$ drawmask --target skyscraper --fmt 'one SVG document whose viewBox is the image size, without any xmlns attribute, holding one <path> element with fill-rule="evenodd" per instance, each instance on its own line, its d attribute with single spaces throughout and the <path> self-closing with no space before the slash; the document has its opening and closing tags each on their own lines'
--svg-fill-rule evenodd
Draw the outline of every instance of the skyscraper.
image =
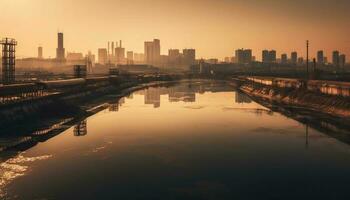
<svg viewBox="0 0 350 200">
<path fill-rule="evenodd" d="M 144 44 L 144 60 L 146 64 L 153 64 L 153 56 L 154 58 L 153 53 L 154 55 L 153 46 L 153 42 L 146 41 Z"/>
<path fill-rule="evenodd" d="M 324 52 L 321 50 L 317 52 L 317 63 L 320 64 L 324 64 Z"/>
<path fill-rule="evenodd" d="M 43 49 L 40 45 L 38 48 L 38 59 L 43 59 Z"/>
<path fill-rule="evenodd" d="M 152 40 L 154 41 L 146 41 L 144 44 L 144 52 L 145 60 L 146 64 L 155 65 L 160 63 L 160 40 L 156 39 Z"/>
<path fill-rule="evenodd" d="M 297 52 L 292 52 L 291 55 L 291 63 L 295 65 L 297 64 L 298 60 L 298 56 Z"/>
<path fill-rule="evenodd" d="M 65 55 L 64 40 L 63 33 L 59 32 L 58 35 L 58 46 L 56 50 L 56 59 L 60 61 L 63 61 L 65 59 Z"/>
<path fill-rule="evenodd" d="M 194 65 L 195 63 L 196 56 L 196 52 L 195 49 L 184 49 L 183 52 L 183 57 L 186 65 Z"/>
<path fill-rule="evenodd" d="M 237 62 L 241 64 L 245 64 L 253 62 L 252 61 L 252 50 L 250 49 L 239 49 L 235 51 L 235 57 L 237 58 Z"/>
<path fill-rule="evenodd" d="M 271 50 L 270 52 L 269 50 L 269 58 L 270 62 L 273 62 L 271 63 L 276 62 L 277 58 L 277 54 L 275 50 Z"/>
<path fill-rule="evenodd" d="M 127 54 L 127 60 L 128 64 L 129 64 L 133 63 L 134 59 L 134 55 L 133 51 L 128 51 Z"/>
<path fill-rule="evenodd" d="M 169 49 L 168 52 L 168 56 L 169 64 L 175 65 L 180 63 L 180 58 L 181 58 L 179 49 Z"/>
<path fill-rule="evenodd" d="M 332 62 L 334 66 L 339 67 L 339 51 L 333 51 L 332 58 Z"/>
<path fill-rule="evenodd" d="M 155 63 L 159 63 L 160 61 L 160 56 L 161 52 L 160 41 L 159 39 L 154 39 L 153 43 L 154 47 L 154 58 L 153 58 Z"/>
<path fill-rule="evenodd" d="M 99 64 L 103 64 L 103 65 L 107 63 L 108 57 L 108 53 L 106 48 L 102 48 L 98 49 L 98 62 Z"/>
<path fill-rule="evenodd" d="M 270 62 L 269 55 L 269 51 L 267 50 L 263 50 L 262 53 L 262 62 L 265 63 L 269 63 Z"/>
<path fill-rule="evenodd" d="M 344 67 L 346 63 L 346 55 L 345 54 L 341 54 L 339 57 L 339 63 L 341 67 Z"/>
<path fill-rule="evenodd" d="M 281 63 L 283 64 L 287 64 L 288 63 L 288 59 L 287 54 L 282 54 L 281 57 Z"/>
</svg>

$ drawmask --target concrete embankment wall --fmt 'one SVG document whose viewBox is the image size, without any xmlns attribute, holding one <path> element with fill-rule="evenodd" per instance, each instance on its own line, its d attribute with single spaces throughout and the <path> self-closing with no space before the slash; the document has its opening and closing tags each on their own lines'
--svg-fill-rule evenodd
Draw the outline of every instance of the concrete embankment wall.
<svg viewBox="0 0 350 200">
<path fill-rule="evenodd" d="M 350 119 L 350 98 L 348 95 L 349 86 L 350 84 L 345 82 L 310 81 L 306 81 L 295 79 L 284 79 L 264 77 L 247 77 L 243 78 L 241 76 L 239 80 L 240 84 L 240 89 L 249 95 L 256 97 L 262 98 L 269 101 L 286 106 L 297 107 L 314 111 L 314 113 L 324 113 L 336 117 Z"/>
<path fill-rule="evenodd" d="M 297 89 L 304 88 L 310 91 L 329 95 L 346 97 L 350 97 L 350 82 L 324 81 L 326 80 L 313 80 L 291 79 L 286 78 L 266 77 L 260 77 L 253 76 L 249 77 L 240 77 L 240 79 L 245 80 L 264 85 L 269 86 L 281 88 L 292 88 Z"/>
</svg>

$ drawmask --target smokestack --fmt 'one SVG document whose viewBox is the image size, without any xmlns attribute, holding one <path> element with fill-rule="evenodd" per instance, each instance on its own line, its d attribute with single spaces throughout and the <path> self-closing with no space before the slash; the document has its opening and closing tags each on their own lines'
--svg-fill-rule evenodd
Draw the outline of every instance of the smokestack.
<svg viewBox="0 0 350 200">
<path fill-rule="evenodd" d="M 120 40 L 120 49 L 122 46 L 122 40 Z"/>
</svg>

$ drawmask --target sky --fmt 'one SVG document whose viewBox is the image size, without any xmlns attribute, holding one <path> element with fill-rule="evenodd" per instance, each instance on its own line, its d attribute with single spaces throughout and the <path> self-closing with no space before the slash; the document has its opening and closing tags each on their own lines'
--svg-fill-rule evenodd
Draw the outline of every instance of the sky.
<svg viewBox="0 0 350 200">
<path fill-rule="evenodd" d="M 315 56 L 317 50 L 324 50 L 329 59 L 333 50 L 338 50 L 350 57 L 350 0 L 0 0 L 1 11 L 0 16 L 0 37 L 8 37 L 15 38 L 18 42 L 17 57 L 32 57 L 37 55 L 37 48 L 40 44 L 44 49 L 44 57 L 55 57 L 57 44 L 57 31 L 64 31 L 66 52 L 80 52 L 87 53 L 89 49 L 96 54 L 98 48 L 107 47 L 107 42 L 123 40 L 123 44 L 127 50 L 143 53 L 144 42 L 156 38 L 161 40 L 161 53 L 166 55 L 169 48 L 195 48 L 197 52 L 197 58 L 217 58 L 222 59 L 227 56 L 233 56 L 235 49 L 242 48 L 248 48 L 253 49 L 253 54 L 260 60 L 262 49 L 273 49 L 277 50 L 278 55 L 296 50 L 301 56 L 305 55 L 305 41 L 310 39 L 310 46 L 311 56 Z"/>
</svg>

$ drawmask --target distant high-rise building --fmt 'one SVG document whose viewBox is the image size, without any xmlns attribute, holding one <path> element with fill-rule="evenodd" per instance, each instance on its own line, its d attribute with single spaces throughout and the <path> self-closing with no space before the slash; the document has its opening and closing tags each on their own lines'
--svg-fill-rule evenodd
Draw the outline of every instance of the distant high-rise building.
<svg viewBox="0 0 350 200">
<path fill-rule="evenodd" d="M 195 49 L 184 49 L 183 52 L 184 63 L 187 65 L 194 65 L 195 63 L 196 56 L 196 52 Z"/>
<path fill-rule="evenodd" d="M 297 65 L 298 60 L 298 56 L 297 52 L 292 52 L 291 55 L 291 63 L 295 65 L 296 63 Z"/>
<path fill-rule="evenodd" d="M 179 49 L 169 49 L 168 52 L 168 58 L 169 64 L 174 65 L 180 64 L 181 60 L 179 59 L 181 59 L 181 55 Z"/>
<path fill-rule="evenodd" d="M 276 62 L 277 59 L 276 52 L 275 50 L 267 51 L 269 50 L 263 50 L 262 53 L 262 62 L 265 63 L 272 63 Z"/>
<path fill-rule="evenodd" d="M 153 59 L 154 55 L 153 57 L 154 51 L 153 52 L 154 47 L 153 42 L 145 42 L 144 46 L 144 50 L 145 62 L 147 64 L 153 64 Z"/>
<path fill-rule="evenodd" d="M 140 53 L 134 53 L 134 61 L 140 63 L 144 63 L 144 54 Z"/>
<path fill-rule="evenodd" d="M 160 61 L 160 40 L 156 39 L 152 40 L 154 41 L 146 41 L 144 44 L 144 52 L 145 60 L 146 64 L 149 64 L 154 65 L 159 63 Z"/>
<path fill-rule="evenodd" d="M 107 63 L 108 61 L 108 53 L 106 48 L 102 48 L 98 49 L 98 62 L 99 64 L 103 64 L 103 65 Z"/>
<path fill-rule="evenodd" d="M 328 58 L 326 57 L 324 57 L 324 62 L 325 64 L 328 63 Z"/>
<path fill-rule="evenodd" d="M 58 46 L 56 50 L 56 59 L 61 61 L 65 59 L 65 55 L 64 40 L 63 33 L 59 32 L 58 35 Z"/>
<path fill-rule="evenodd" d="M 158 39 L 154 39 L 153 43 L 154 45 L 154 58 L 153 58 L 155 63 L 159 63 L 160 61 L 160 53 L 161 55 L 160 51 L 161 53 L 160 40 Z"/>
<path fill-rule="evenodd" d="M 287 54 L 282 54 L 281 57 L 281 63 L 283 64 L 287 64 L 288 63 L 288 59 Z"/>
<path fill-rule="evenodd" d="M 262 62 L 265 63 L 269 63 L 270 62 L 269 55 L 269 51 L 267 50 L 263 50 L 262 53 Z"/>
<path fill-rule="evenodd" d="M 90 50 L 86 56 L 90 61 L 91 63 L 95 63 L 95 55 L 91 53 L 91 52 Z"/>
<path fill-rule="evenodd" d="M 38 59 L 43 59 L 43 47 L 39 46 L 38 49 Z"/>
<path fill-rule="evenodd" d="M 127 54 L 127 60 L 128 64 L 132 64 L 134 60 L 134 55 L 133 51 L 128 51 Z"/>
<path fill-rule="evenodd" d="M 344 67 L 346 63 L 346 55 L 345 54 L 341 54 L 339 57 L 339 63 L 341 67 Z"/>
<path fill-rule="evenodd" d="M 224 60 L 225 63 L 234 63 L 234 57 L 225 57 Z"/>
<path fill-rule="evenodd" d="M 82 53 L 68 52 L 67 55 L 67 61 L 79 61 L 84 59 L 84 57 Z"/>
<path fill-rule="evenodd" d="M 244 64 L 251 63 L 252 61 L 252 50 L 250 49 L 239 49 L 235 51 L 235 56 L 237 59 L 237 63 Z"/>
<path fill-rule="evenodd" d="M 276 62 L 277 58 L 277 54 L 275 50 L 271 50 L 270 52 L 269 50 L 269 56 L 270 62 Z"/>
<path fill-rule="evenodd" d="M 300 57 L 297 59 L 297 63 L 300 65 L 304 64 L 304 58 L 303 57 Z"/>
<path fill-rule="evenodd" d="M 332 61 L 333 65 L 338 67 L 340 63 L 339 60 L 339 51 L 333 51 L 332 57 Z"/>
<path fill-rule="evenodd" d="M 125 48 L 121 47 L 117 47 L 116 49 L 115 47 L 115 59 L 117 64 L 123 64 L 125 60 Z"/>
<path fill-rule="evenodd" d="M 317 52 L 317 63 L 320 64 L 324 64 L 324 52 L 321 50 Z"/>
</svg>

